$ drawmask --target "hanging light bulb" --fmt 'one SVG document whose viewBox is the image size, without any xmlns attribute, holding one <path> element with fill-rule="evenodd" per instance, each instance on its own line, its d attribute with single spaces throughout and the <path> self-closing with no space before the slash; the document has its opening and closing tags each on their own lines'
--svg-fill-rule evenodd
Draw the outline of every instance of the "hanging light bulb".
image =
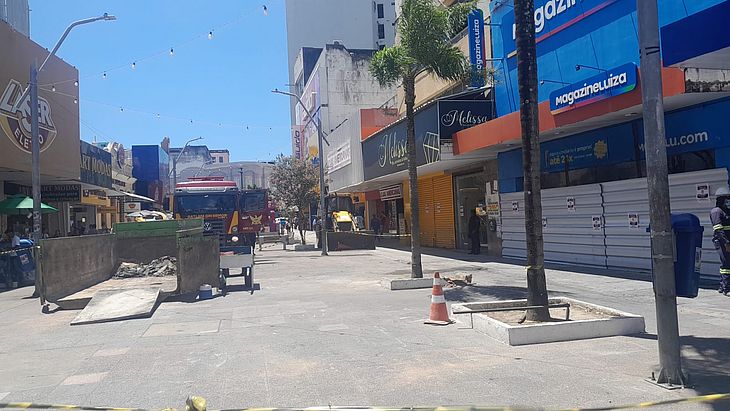
<svg viewBox="0 0 730 411">
<path fill-rule="evenodd" d="M 266 5 L 263 5 L 263 12 L 265 16 L 268 16 L 268 9 Z"/>
<path fill-rule="evenodd" d="M 131 65 L 131 67 L 133 70 L 136 69 L 136 62 L 133 62 Z"/>
<path fill-rule="evenodd" d="M 78 80 L 75 80 L 74 82 L 74 86 L 78 87 L 79 83 Z"/>
<path fill-rule="evenodd" d="M 120 107 L 120 112 L 123 112 L 124 111 L 123 107 Z"/>
<path fill-rule="evenodd" d="M 76 103 L 77 105 L 78 101 L 75 97 L 73 101 L 75 105 Z"/>
<path fill-rule="evenodd" d="M 172 56 L 174 55 L 174 50 L 175 49 L 171 48 L 170 49 L 169 55 Z"/>
<path fill-rule="evenodd" d="M 190 122 L 191 126 L 193 124 L 193 120 L 191 118 Z"/>
<path fill-rule="evenodd" d="M 159 120 L 160 117 L 160 114 L 158 113 L 157 112 L 156 116 Z"/>
<path fill-rule="evenodd" d="M 103 79 L 106 79 L 107 77 L 107 75 L 105 71 L 102 76 Z"/>
<path fill-rule="evenodd" d="M 55 84 L 53 85 L 52 86 L 52 92 L 55 92 L 56 90 Z"/>
<path fill-rule="evenodd" d="M 213 39 L 213 33 L 211 30 L 208 34 L 208 39 L 211 40 Z"/>
</svg>

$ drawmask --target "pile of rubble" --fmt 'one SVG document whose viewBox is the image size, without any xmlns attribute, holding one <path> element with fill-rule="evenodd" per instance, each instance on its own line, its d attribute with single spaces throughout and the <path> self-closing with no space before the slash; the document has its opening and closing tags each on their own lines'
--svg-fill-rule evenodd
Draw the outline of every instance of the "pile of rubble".
<svg viewBox="0 0 730 411">
<path fill-rule="evenodd" d="M 146 264 L 141 264 L 126 262 L 121 263 L 114 277 L 119 278 L 148 277 L 177 276 L 177 271 L 176 258 L 174 257 L 165 256 L 154 260 Z"/>
</svg>

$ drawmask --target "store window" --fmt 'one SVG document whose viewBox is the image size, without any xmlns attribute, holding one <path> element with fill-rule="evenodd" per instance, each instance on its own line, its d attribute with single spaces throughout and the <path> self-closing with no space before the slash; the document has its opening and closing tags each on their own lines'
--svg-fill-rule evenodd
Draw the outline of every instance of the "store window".
<svg viewBox="0 0 730 411">
<path fill-rule="evenodd" d="M 469 239 L 468 222 L 472 214 L 472 210 L 476 210 L 479 217 L 482 221 L 479 235 L 480 243 L 483 247 L 487 246 L 487 238 L 488 222 L 486 202 L 486 191 L 487 181 L 484 173 L 480 173 L 458 176 L 454 176 L 455 188 L 455 192 L 457 232 L 457 247 L 463 249 L 468 249 L 470 244 Z"/>
</svg>

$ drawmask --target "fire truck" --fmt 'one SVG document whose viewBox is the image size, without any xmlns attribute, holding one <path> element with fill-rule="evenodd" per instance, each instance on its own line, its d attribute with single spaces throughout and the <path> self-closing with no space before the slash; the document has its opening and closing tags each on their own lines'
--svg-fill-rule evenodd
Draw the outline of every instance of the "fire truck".
<svg viewBox="0 0 730 411">
<path fill-rule="evenodd" d="M 177 184 L 175 190 L 173 213 L 176 219 L 199 218 L 204 219 L 204 233 L 212 235 L 219 235 L 222 246 L 233 245 L 255 245 L 257 233 L 267 230 L 275 214 L 267 191 L 262 189 L 239 190 L 235 182 L 226 180 L 222 177 L 211 176 L 209 177 L 195 177 Z"/>
<path fill-rule="evenodd" d="M 178 183 L 175 188 L 173 207 L 173 214 L 176 219 L 189 219 L 196 218 L 203 219 L 204 234 L 219 236 L 221 245 L 231 245 L 237 243 L 239 239 L 239 214 L 238 207 L 240 195 L 239 190 L 235 182 L 225 180 L 221 177 L 194 177 L 185 182 Z"/>
</svg>

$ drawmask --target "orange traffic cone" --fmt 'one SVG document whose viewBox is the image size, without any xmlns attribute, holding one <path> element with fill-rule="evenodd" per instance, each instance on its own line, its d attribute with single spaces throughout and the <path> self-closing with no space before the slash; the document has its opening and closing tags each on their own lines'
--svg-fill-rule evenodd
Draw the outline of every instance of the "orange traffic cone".
<svg viewBox="0 0 730 411">
<path fill-rule="evenodd" d="M 439 325 L 447 325 L 452 323 L 448 314 L 448 310 L 444 296 L 442 287 L 443 283 L 438 272 L 435 272 L 434 276 L 429 319 L 424 324 Z"/>
</svg>

